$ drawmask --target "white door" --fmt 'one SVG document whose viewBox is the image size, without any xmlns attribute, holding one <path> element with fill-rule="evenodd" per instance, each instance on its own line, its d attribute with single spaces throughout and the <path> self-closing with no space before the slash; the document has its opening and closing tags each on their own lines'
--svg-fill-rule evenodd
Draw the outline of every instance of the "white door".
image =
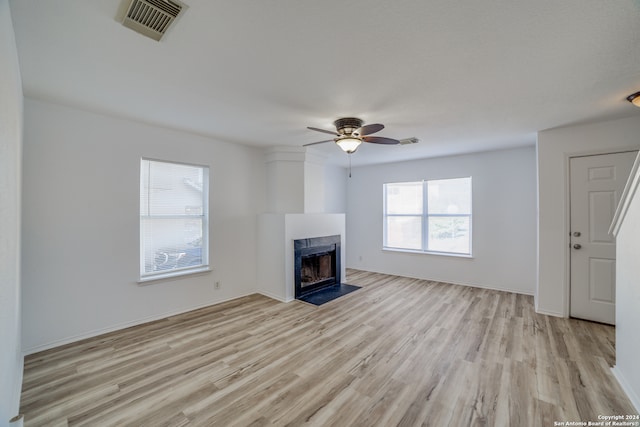
<svg viewBox="0 0 640 427">
<path fill-rule="evenodd" d="M 619 200 L 636 156 L 636 152 L 624 152 L 620 153 L 570 158 L 570 243 L 571 249 L 570 266 L 570 316 L 615 325 L 615 239 L 608 231 Z"/>
</svg>

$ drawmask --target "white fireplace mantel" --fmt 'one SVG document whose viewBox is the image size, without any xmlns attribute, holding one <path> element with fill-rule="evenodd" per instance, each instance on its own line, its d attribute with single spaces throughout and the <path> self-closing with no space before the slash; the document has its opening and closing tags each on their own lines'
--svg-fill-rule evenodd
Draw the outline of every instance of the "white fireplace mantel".
<svg viewBox="0 0 640 427">
<path fill-rule="evenodd" d="M 257 251 L 258 267 L 257 288 L 258 292 L 283 302 L 288 302 L 294 300 L 294 240 L 334 235 L 341 235 L 341 277 L 346 278 L 345 223 L 345 214 L 310 213 L 306 214 L 292 213 L 265 213 L 260 215 L 258 227 L 259 235 Z"/>
<path fill-rule="evenodd" d="M 294 240 L 336 235 L 341 235 L 341 277 L 346 278 L 345 213 L 326 213 L 325 194 L 324 158 L 310 152 L 303 147 L 273 147 L 265 151 L 265 161 L 267 172 L 267 213 L 258 215 L 257 280 L 257 291 L 267 296 L 285 302 L 294 300 Z"/>
</svg>

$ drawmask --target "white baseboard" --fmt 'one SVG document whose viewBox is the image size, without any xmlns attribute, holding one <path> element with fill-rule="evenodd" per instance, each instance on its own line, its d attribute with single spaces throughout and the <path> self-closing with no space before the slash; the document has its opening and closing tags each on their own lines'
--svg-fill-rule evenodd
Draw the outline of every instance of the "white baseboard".
<svg viewBox="0 0 640 427">
<path fill-rule="evenodd" d="M 24 355 L 18 358 L 18 366 L 16 367 L 17 373 L 13 390 L 13 401 L 11 407 L 15 409 L 14 415 L 18 416 L 19 412 L 20 404 L 22 388 L 23 381 L 24 367 Z"/>
<path fill-rule="evenodd" d="M 614 376 L 629 399 L 637 412 L 640 413 L 640 398 L 631 387 L 621 371 L 615 366 L 611 368 L 611 370 Z"/>
<path fill-rule="evenodd" d="M 526 295 L 530 296 L 534 296 L 534 292 L 530 292 L 508 288 L 494 287 L 480 284 L 470 283 L 457 282 L 435 278 L 429 278 L 409 276 L 393 273 L 379 271 L 369 270 L 358 268 L 347 267 L 347 269 L 352 270 L 363 271 L 394 276 L 411 278 L 421 280 L 437 282 L 448 284 L 471 287 L 491 290 L 508 292 L 518 294 Z"/>
<path fill-rule="evenodd" d="M 433 278 L 426 278 L 407 276 L 403 276 L 398 274 L 360 269 L 349 267 L 350 270 L 367 271 L 382 274 L 393 275 L 401 277 L 406 277 L 437 282 L 450 284 L 454 285 L 465 286 L 498 291 L 501 291 L 531 296 L 536 296 L 531 292 L 527 292 L 520 290 L 487 286 L 479 284 L 455 282 Z M 539 314 L 563 318 L 567 318 L 563 313 L 545 310 L 540 310 L 536 305 L 535 311 Z"/>
<path fill-rule="evenodd" d="M 540 314 L 555 317 L 566 318 L 566 316 L 562 313 L 552 311 L 544 310 L 543 310 L 536 308 L 535 311 L 538 314 Z"/>
<path fill-rule="evenodd" d="M 281 296 L 273 294 L 269 292 L 265 291 L 257 291 L 256 293 L 278 301 L 280 302 L 287 303 L 293 301 L 292 297 L 288 299 L 286 298 L 282 298 Z"/>
<path fill-rule="evenodd" d="M 525 291 L 508 288 L 501 288 L 482 285 L 478 284 L 462 283 L 443 281 L 437 280 L 443 283 L 448 283 L 461 286 L 465 286 L 484 289 L 513 293 L 518 294 L 530 296 L 534 296 L 534 293 Z"/>
<path fill-rule="evenodd" d="M 213 305 L 222 303 L 251 295 L 257 293 L 252 291 L 246 294 L 220 300 L 211 301 L 194 306 L 173 310 L 156 315 L 146 317 L 91 331 L 77 335 L 49 342 L 44 344 L 29 348 L 23 349 L 23 356 L 27 356 L 39 352 L 86 339 L 123 329 L 167 318 L 173 316 L 196 310 Z"/>
</svg>

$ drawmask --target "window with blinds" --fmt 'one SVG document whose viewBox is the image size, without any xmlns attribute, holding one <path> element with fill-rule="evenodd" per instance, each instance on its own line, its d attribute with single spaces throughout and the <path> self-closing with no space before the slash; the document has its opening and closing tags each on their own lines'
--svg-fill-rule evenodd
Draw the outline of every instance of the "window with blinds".
<svg viewBox="0 0 640 427">
<path fill-rule="evenodd" d="M 472 215 L 471 208 L 472 194 L 471 177 L 411 182 L 389 183 L 383 185 L 384 206 L 383 243 L 384 248 L 435 253 L 452 254 L 470 256 L 472 244 L 471 237 Z"/>
<path fill-rule="evenodd" d="M 200 271 L 208 267 L 208 167 L 145 159 L 141 159 L 140 197 L 140 272 L 141 280 L 184 274 Z"/>
</svg>

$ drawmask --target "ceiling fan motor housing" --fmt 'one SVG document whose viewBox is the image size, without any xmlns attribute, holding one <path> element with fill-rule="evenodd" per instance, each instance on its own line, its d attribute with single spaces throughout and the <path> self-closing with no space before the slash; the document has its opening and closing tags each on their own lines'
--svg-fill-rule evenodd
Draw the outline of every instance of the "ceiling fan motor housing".
<svg viewBox="0 0 640 427">
<path fill-rule="evenodd" d="M 342 118 L 335 121 L 334 124 L 339 134 L 344 135 L 350 135 L 357 130 L 362 127 L 363 123 L 362 119 L 354 118 Z"/>
</svg>

